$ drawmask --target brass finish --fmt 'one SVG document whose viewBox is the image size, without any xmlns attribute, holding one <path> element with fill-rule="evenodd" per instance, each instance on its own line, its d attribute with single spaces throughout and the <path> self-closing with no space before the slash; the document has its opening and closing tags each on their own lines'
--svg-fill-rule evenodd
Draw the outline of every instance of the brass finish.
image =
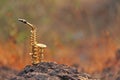
<svg viewBox="0 0 120 80">
<path fill-rule="evenodd" d="M 44 58 L 44 50 L 47 46 L 45 44 L 41 44 L 37 43 L 36 38 L 37 38 L 36 33 L 36 27 L 31 24 L 25 20 L 23 19 L 17 19 L 21 22 L 23 22 L 23 23 L 28 25 L 31 29 L 31 38 L 30 36 L 31 42 L 31 49 L 32 53 L 30 53 L 32 59 L 32 63 L 33 65 L 37 64 L 41 62 L 43 62 Z"/>
</svg>

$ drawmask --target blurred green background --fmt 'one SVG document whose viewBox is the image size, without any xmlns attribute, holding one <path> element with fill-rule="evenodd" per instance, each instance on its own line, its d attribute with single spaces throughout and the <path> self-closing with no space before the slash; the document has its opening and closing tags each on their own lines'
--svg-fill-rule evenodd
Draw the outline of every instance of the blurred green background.
<svg viewBox="0 0 120 80">
<path fill-rule="evenodd" d="M 119 1 L 117 0 L 106 0 L 102 1 L 94 0 L 90 1 L 78 0 L 71 1 L 73 0 L 64 0 L 66 1 L 60 0 L 39 0 L 35 1 L 29 0 L 21 0 L 23 1 L 13 0 L 10 1 L 6 0 L 0 0 L 0 25 L 1 27 L 0 32 L 1 40 L 5 40 L 9 38 L 10 37 L 14 37 L 16 34 L 15 40 L 17 40 L 17 42 L 21 42 L 25 40 L 25 39 L 28 34 L 28 30 L 24 25 L 20 24 L 17 20 L 19 18 L 23 18 L 27 20 L 38 27 L 38 33 L 41 38 L 41 41 L 45 40 L 44 41 L 49 43 L 54 43 L 54 39 L 56 39 L 56 35 L 62 43 L 68 43 L 72 41 L 72 42 L 76 42 L 77 39 L 83 40 L 89 37 L 96 37 L 100 36 L 103 31 L 108 31 L 116 35 L 117 31 L 119 33 L 119 15 Z"/>
</svg>

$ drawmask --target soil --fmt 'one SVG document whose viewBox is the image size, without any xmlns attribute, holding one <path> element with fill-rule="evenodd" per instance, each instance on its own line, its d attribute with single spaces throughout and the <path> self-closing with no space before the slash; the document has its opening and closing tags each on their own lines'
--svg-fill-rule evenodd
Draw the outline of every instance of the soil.
<svg viewBox="0 0 120 80">
<path fill-rule="evenodd" d="M 71 67 L 63 64 L 59 64 L 52 62 L 43 62 L 41 63 L 40 63 L 36 65 L 27 65 L 23 70 L 18 73 L 18 72 L 7 67 L 0 67 L 0 80 L 120 80 L 120 62 L 117 63 L 117 66 L 111 66 L 104 69 L 102 73 L 92 75 L 92 74 L 90 75 L 82 72 L 80 73 L 75 67 Z"/>
<path fill-rule="evenodd" d="M 85 73 L 82 73 L 78 72 L 78 70 L 76 68 L 67 66 L 67 65 L 62 64 L 58 64 L 51 62 L 44 62 L 40 63 L 36 65 L 28 65 L 15 77 L 10 80 L 84 80 L 82 79 L 87 80 L 93 78 L 89 75 Z"/>
<path fill-rule="evenodd" d="M 4 66 L 0 67 L 0 80 L 10 80 L 10 78 L 17 76 L 14 74 L 17 74 L 17 71 L 16 71 Z"/>
</svg>

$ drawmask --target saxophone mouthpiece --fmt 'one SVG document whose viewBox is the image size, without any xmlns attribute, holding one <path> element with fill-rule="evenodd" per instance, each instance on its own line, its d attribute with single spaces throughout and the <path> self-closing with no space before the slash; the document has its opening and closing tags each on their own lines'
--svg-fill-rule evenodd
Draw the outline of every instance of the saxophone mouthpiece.
<svg viewBox="0 0 120 80">
<path fill-rule="evenodd" d="M 27 21 L 24 19 L 18 19 L 18 21 L 22 22 L 26 24 L 27 24 Z"/>
</svg>

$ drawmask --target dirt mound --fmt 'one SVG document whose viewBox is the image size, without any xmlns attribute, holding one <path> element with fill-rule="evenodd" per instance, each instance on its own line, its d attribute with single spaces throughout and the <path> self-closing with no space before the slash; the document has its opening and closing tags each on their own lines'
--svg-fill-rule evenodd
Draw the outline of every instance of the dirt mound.
<svg viewBox="0 0 120 80">
<path fill-rule="evenodd" d="M 17 76 L 10 80 L 81 80 L 85 79 L 83 80 L 88 80 L 90 77 L 91 79 L 90 75 L 83 73 L 78 72 L 78 70 L 76 68 L 72 67 L 70 67 L 66 65 L 61 64 L 61 65 L 51 62 L 44 62 L 40 63 L 36 65 L 29 65 L 24 68 L 23 71 L 20 72 Z"/>
<path fill-rule="evenodd" d="M 16 76 L 14 75 L 18 72 L 16 71 L 4 66 L 3 66 L 1 67 L 0 68 L 0 80 L 11 80 L 9 79 Z"/>
</svg>

